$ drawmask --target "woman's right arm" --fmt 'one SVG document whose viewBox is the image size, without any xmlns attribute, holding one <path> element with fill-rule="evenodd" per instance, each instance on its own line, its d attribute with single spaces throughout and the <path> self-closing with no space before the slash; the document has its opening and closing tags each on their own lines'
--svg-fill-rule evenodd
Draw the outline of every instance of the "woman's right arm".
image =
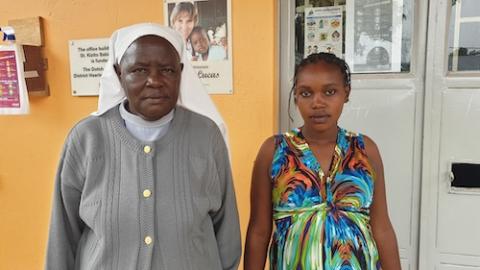
<svg viewBox="0 0 480 270">
<path fill-rule="evenodd" d="M 246 270 L 264 269 L 272 228 L 272 187 L 270 175 L 270 168 L 272 163 L 274 150 L 274 136 L 264 142 L 260 149 L 254 164 L 252 176 L 250 200 L 251 204 L 250 211 L 250 217 L 247 234 L 245 247 L 244 268 Z"/>
<path fill-rule="evenodd" d="M 79 216 L 79 207 L 81 196 L 81 187 L 83 180 L 81 165 L 78 158 L 75 158 L 74 151 L 72 145 L 67 143 L 73 140 L 69 139 L 64 147 L 56 175 L 53 198 L 53 202 L 49 232 L 45 269 L 52 270 L 67 270 L 74 269 L 75 265 L 75 258 L 78 242 L 81 236 L 84 225 Z"/>
</svg>

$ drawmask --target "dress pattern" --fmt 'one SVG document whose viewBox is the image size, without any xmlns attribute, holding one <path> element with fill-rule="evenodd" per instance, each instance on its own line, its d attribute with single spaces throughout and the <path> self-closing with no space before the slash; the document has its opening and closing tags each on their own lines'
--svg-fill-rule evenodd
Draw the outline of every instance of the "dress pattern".
<svg viewBox="0 0 480 270">
<path fill-rule="evenodd" d="M 327 174 L 323 171 L 300 130 L 296 129 L 275 137 L 275 152 L 271 168 L 273 217 L 275 224 L 275 229 L 270 247 L 270 269 L 287 270 L 350 270 L 381 270 L 378 253 L 369 224 L 369 209 L 372 203 L 375 175 L 366 155 L 363 136 L 338 128 L 337 141 L 330 169 Z"/>
</svg>

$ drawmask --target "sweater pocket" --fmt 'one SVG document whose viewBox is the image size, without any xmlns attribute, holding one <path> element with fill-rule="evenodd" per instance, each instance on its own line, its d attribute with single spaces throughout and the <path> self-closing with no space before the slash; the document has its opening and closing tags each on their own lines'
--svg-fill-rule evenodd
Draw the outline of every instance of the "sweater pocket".
<svg viewBox="0 0 480 270">
<path fill-rule="evenodd" d="M 80 218 L 82 219 L 86 226 L 88 226 L 90 230 L 92 230 L 97 236 L 98 234 L 98 225 L 99 221 L 97 217 L 101 206 L 101 201 L 99 198 L 98 200 L 88 201 L 81 201 L 79 211 Z"/>
<path fill-rule="evenodd" d="M 202 221 L 195 227 L 191 233 L 190 242 L 190 256 L 195 263 L 193 269 L 201 269 L 218 270 L 222 269 L 221 264 L 219 253 L 212 222 L 210 218 L 207 218 Z"/>
<path fill-rule="evenodd" d="M 201 218 L 205 216 L 210 210 L 210 199 L 209 197 L 213 194 L 210 190 L 210 183 L 211 181 L 208 170 L 208 163 L 206 159 L 194 156 L 190 156 L 189 178 L 189 182 L 188 186 L 190 189 L 190 193 L 193 200 L 193 206 L 195 210 L 200 216 Z"/>
<path fill-rule="evenodd" d="M 189 252 L 189 256 L 196 265 L 192 265 L 192 269 L 205 269 L 214 270 L 221 269 L 221 265 L 214 231 L 213 222 L 211 218 L 211 212 L 216 210 L 215 202 L 219 200 L 218 186 L 215 185 L 216 173 L 211 162 L 207 158 L 203 158 L 191 155 L 189 158 L 190 166 L 188 167 L 189 173 L 188 187 L 190 194 L 192 205 L 191 204 L 193 215 L 191 221 L 189 231 Z"/>
<path fill-rule="evenodd" d="M 85 224 L 86 227 L 83 230 L 82 237 L 79 244 L 76 262 L 77 266 L 76 270 L 77 269 L 81 270 L 94 269 L 98 268 L 94 266 L 98 263 L 100 239 L 99 236 L 100 234 L 98 229 L 100 224 L 99 215 L 100 210 L 101 206 L 101 201 L 99 198 L 98 200 L 86 201 L 81 201 L 80 206 L 79 213 L 81 218 Z"/>
</svg>

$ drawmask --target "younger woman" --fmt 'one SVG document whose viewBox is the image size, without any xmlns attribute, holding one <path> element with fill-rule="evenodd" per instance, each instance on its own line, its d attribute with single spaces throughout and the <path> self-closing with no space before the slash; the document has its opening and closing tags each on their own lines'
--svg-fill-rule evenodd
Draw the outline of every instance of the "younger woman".
<svg viewBox="0 0 480 270">
<path fill-rule="evenodd" d="M 193 28 L 198 24 L 198 11 L 196 5 L 190 2 L 177 2 L 170 15 L 170 27 L 176 31 L 181 34 L 186 45 L 186 49 L 189 54 L 187 55 L 189 60 L 193 57 L 193 53 L 189 38 Z"/>
<path fill-rule="evenodd" d="M 382 161 L 376 145 L 369 137 L 351 132 L 337 126 L 344 105 L 348 100 L 350 92 L 350 74 L 348 66 L 343 60 L 330 53 L 317 53 L 307 57 L 296 67 L 292 92 L 304 123 L 302 127 L 269 138 L 262 145 L 254 165 L 251 190 L 251 213 L 246 242 L 245 269 L 264 269 L 265 260 L 273 222 L 275 226 L 270 247 L 270 269 L 295 269 L 318 270 L 344 269 L 365 270 L 399 270 L 400 265 L 396 238 L 387 211 Z"/>
</svg>

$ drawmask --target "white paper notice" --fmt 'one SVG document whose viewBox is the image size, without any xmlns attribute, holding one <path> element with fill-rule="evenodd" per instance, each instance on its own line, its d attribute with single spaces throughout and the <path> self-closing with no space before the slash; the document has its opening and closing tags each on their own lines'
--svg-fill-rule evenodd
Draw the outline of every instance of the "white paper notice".
<svg viewBox="0 0 480 270">
<path fill-rule="evenodd" d="M 96 39 L 74 40 L 69 41 L 71 85 L 73 96 L 89 96 L 98 95 L 100 79 L 109 55 L 109 41 L 108 37 L 103 39 Z"/>
<path fill-rule="evenodd" d="M 356 73 L 401 72 L 401 67 L 402 22 L 403 6 L 403 0 L 387 0 L 383 1 L 371 0 L 346 1 L 346 46 L 345 55 L 352 72 Z"/>
</svg>

